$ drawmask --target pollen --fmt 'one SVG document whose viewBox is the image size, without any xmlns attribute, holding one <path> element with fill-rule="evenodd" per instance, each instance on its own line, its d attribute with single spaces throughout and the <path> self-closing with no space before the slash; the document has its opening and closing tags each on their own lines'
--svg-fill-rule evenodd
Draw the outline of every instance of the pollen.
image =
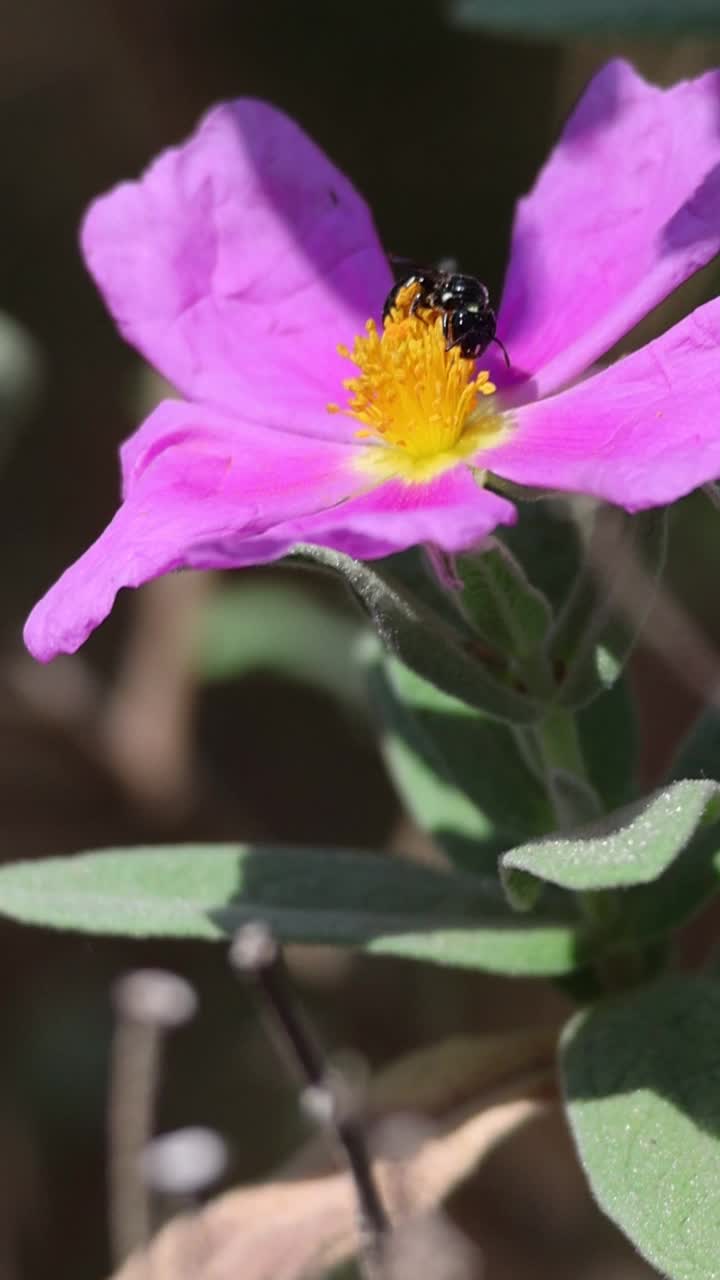
<svg viewBox="0 0 720 1280">
<path fill-rule="evenodd" d="M 493 408 L 492 397 L 496 390 L 486 371 L 476 372 L 475 362 L 461 355 L 458 347 L 447 350 L 440 313 L 428 309 L 408 310 L 416 289 L 412 284 L 400 292 L 381 332 L 371 318 L 365 326 L 365 334 L 356 337 L 352 349 L 339 345 L 339 354 L 353 363 L 360 373 L 342 382 L 350 397 L 346 408 L 328 404 L 328 412 L 342 412 L 358 420 L 357 438 L 368 443 L 357 465 L 381 478 L 397 475 L 410 482 L 426 480 L 482 449 L 499 443 L 506 432 L 506 417 Z"/>
</svg>

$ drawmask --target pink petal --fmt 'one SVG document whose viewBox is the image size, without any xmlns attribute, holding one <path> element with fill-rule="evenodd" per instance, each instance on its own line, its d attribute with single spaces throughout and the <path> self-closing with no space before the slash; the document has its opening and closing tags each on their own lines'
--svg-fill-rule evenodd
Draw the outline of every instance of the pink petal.
<svg viewBox="0 0 720 1280">
<path fill-rule="evenodd" d="M 515 367 L 536 378 L 537 395 L 545 395 L 570 381 L 604 353 L 654 306 L 720 250 L 720 71 L 663 90 L 648 84 L 626 63 L 617 59 L 607 64 L 590 83 L 530 194 L 518 203 L 509 266 L 497 328 Z"/>
<path fill-rule="evenodd" d="M 62 652 L 74 652 L 108 614 L 120 587 L 133 587 L 180 567 L 228 567 L 271 560 L 285 553 L 293 539 L 280 523 L 341 500 L 357 488 L 358 476 L 351 464 L 356 448 L 248 426 L 241 432 L 215 412 L 172 401 L 157 409 L 139 433 L 149 447 L 126 452 L 135 464 L 126 478 L 127 499 L 99 539 L 72 565 L 34 609 L 25 627 L 25 644 L 43 662 Z M 221 551 L 223 543 L 234 539 L 241 547 L 245 540 L 252 549 L 229 559 Z M 278 524 L 278 534 L 266 532 Z"/>
<path fill-rule="evenodd" d="M 480 487 L 467 466 L 460 465 L 425 484 L 408 485 L 400 480 L 389 481 L 373 490 L 293 524 L 294 534 L 293 540 L 327 546 L 358 559 L 371 559 L 385 556 L 418 544 L 429 544 L 448 552 L 464 550 L 478 543 L 500 524 L 513 524 L 518 516 L 510 502 Z"/>
<path fill-rule="evenodd" d="M 43 662 L 62 652 L 74 652 L 110 611 L 119 588 L 136 586 L 177 568 L 231 568 L 277 560 L 297 542 L 313 542 L 366 558 L 379 557 L 422 541 L 451 552 L 476 543 L 498 524 L 515 520 L 515 510 L 507 501 L 479 488 L 470 471 L 461 465 L 423 486 L 391 481 L 370 492 L 357 494 L 363 478 L 351 464 L 361 446 L 348 446 L 250 426 L 240 432 L 217 413 L 179 402 L 161 405 L 125 450 L 126 500 L 103 534 L 51 589 L 31 614 L 25 629 L 26 645 Z"/>
<path fill-rule="evenodd" d="M 357 485 L 357 474 L 345 471 L 363 445 L 331 441 L 270 428 L 264 423 L 247 422 L 192 402 L 170 400 L 161 403 L 121 448 L 124 498 L 148 491 L 148 483 L 155 485 L 157 459 L 162 458 L 165 467 L 170 457 L 178 485 L 197 484 L 203 459 L 212 458 L 212 467 L 223 466 L 222 496 L 234 504 L 233 509 L 239 512 L 258 502 L 263 514 L 269 502 L 273 520 L 293 515 L 296 510 L 307 510 L 308 484 L 324 485 L 322 501 L 317 493 L 318 504 L 333 503 Z M 163 469 L 159 483 L 164 484 L 167 472 Z M 267 524 L 266 513 L 259 518 Z"/>
<path fill-rule="evenodd" d="M 367 318 L 380 310 L 392 279 L 365 202 L 317 146 L 282 112 L 254 100 L 240 100 L 211 109 L 186 143 L 160 154 L 138 182 L 123 183 L 90 206 L 81 237 L 87 262 L 124 336 L 185 395 L 263 421 L 272 403 L 280 426 L 333 437 L 352 430 L 346 419 L 325 414 L 327 399 L 339 399 L 348 368 L 334 350 L 339 342 L 350 343 Z"/>
<path fill-rule="evenodd" d="M 554 397 L 524 406 L 516 412 L 516 428 L 505 444 L 478 457 L 477 463 L 516 483 L 588 494 L 633 510 L 670 503 L 720 474 L 720 300 L 715 300 L 699 308 L 662 337 L 595 376 Z"/>
</svg>

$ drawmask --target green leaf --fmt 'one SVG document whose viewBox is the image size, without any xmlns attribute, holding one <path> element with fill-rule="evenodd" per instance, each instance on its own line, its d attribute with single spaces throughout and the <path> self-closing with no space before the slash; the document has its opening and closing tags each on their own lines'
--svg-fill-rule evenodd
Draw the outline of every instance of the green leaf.
<svg viewBox="0 0 720 1280">
<path fill-rule="evenodd" d="M 224 587 L 215 592 L 202 614 L 197 659 L 200 674 L 209 681 L 220 681 L 259 670 L 269 670 L 313 686 L 355 706 L 361 703 L 363 695 L 362 673 L 358 664 L 348 663 L 347 655 L 358 638 L 360 627 L 357 619 L 303 590 L 295 583 L 279 582 L 273 577 L 272 581 L 250 579 L 239 585 Z"/>
<path fill-rule="evenodd" d="M 667 509 L 656 509 L 629 517 L 615 508 L 598 508 L 584 562 L 574 587 L 555 625 L 550 639 L 549 654 L 554 669 L 562 675 L 556 696 L 557 705 L 574 708 L 582 707 L 611 687 L 619 676 L 648 617 L 665 561 L 667 545 Z"/>
<path fill-rule="evenodd" d="M 587 961 L 577 916 L 552 910 L 529 921 L 519 921 L 504 903 L 497 881 L 432 871 L 401 859 L 351 851 L 235 845 L 184 845 L 153 848 L 116 849 L 62 858 L 10 864 L 0 867 L 0 914 L 28 923 L 95 934 L 196 939 L 223 939 L 249 920 L 266 920 L 282 942 L 328 943 L 444 964 L 512 974 L 562 974 Z"/>
<path fill-rule="evenodd" d="M 606 810 L 612 810 L 629 802 L 636 793 L 634 785 L 639 747 L 639 738 L 636 714 L 626 676 L 621 676 L 611 688 L 579 711 L 576 718 L 581 749 L 587 775 L 593 787 L 602 799 Z M 684 776 L 697 777 L 702 775 L 702 771 L 690 770 Z"/>
<path fill-rule="evenodd" d="M 720 891 L 720 823 L 716 822 L 701 828 L 682 853 L 657 880 L 651 884 L 629 890 L 623 895 L 622 908 L 623 932 L 616 939 L 619 948 L 631 947 L 639 940 L 652 940 L 660 938 L 683 925 L 714 896 Z"/>
<path fill-rule="evenodd" d="M 537 704 L 505 683 L 487 673 L 479 661 L 466 651 L 464 638 L 418 600 L 383 577 L 379 571 L 340 553 L 318 547 L 298 545 L 290 561 L 300 564 L 313 564 L 341 577 L 355 598 L 370 618 L 386 648 L 417 673 L 447 693 L 503 721 L 525 723 L 533 722 L 540 712 Z"/>
<path fill-rule="evenodd" d="M 408 808 L 420 826 L 432 834 L 455 862 L 477 872 L 497 873 L 497 854 L 514 838 L 547 832 L 553 825 L 553 815 L 544 788 L 526 760 L 511 729 L 443 693 L 399 662 L 375 649 L 369 669 L 371 700 L 382 723 L 382 743 L 391 773 Z"/>
<path fill-rule="evenodd" d="M 374 566 L 381 577 L 393 583 L 413 599 L 419 600 L 423 605 L 446 622 L 453 629 L 463 631 L 469 639 L 473 633 L 458 605 L 458 591 L 449 591 L 441 585 L 428 553 L 423 547 L 413 546 L 404 551 L 374 561 Z"/>
<path fill-rule="evenodd" d="M 388 771 L 408 811 L 420 828 L 429 833 L 457 867 L 496 874 L 498 857 L 503 847 L 497 843 L 492 823 L 462 792 L 449 777 L 441 761 L 434 753 L 410 715 L 405 714 L 392 696 L 385 673 L 379 664 L 368 670 L 368 688 L 371 704 L 382 721 L 381 746 Z"/>
<path fill-rule="evenodd" d="M 716 0 L 693 0 L 680 4 L 675 0 L 541 0 L 501 0 L 449 0 L 449 13 L 452 24 L 467 29 L 485 29 L 550 36 L 568 33 L 596 33 L 631 32 L 648 36 L 661 35 L 717 32 L 720 21 Z"/>
<path fill-rule="evenodd" d="M 519 563 L 506 546 L 497 539 L 488 539 L 482 550 L 474 554 L 457 556 L 456 562 L 457 571 L 463 586 L 461 599 L 466 613 L 478 633 L 492 646 L 500 652 L 523 658 L 542 650 L 552 617 L 550 606 L 545 596 L 531 585 Z"/>
<path fill-rule="evenodd" d="M 575 508 L 563 499 L 543 499 L 537 502 L 523 503 L 520 517 L 515 525 L 504 527 L 498 531 L 498 537 L 522 567 L 529 580 L 549 601 L 554 611 L 562 607 L 577 576 L 581 563 L 581 545 L 578 522 L 574 515 Z"/>
<path fill-rule="evenodd" d="M 454 792 L 475 815 L 474 832 L 481 838 L 498 834 L 505 839 L 549 832 L 553 825 L 552 810 L 541 782 L 520 749 L 518 738 L 511 729 L 437 689 L 393 657 L 372 664 L 372 692 L 384 726 L 383 744 L 392 762 L 400 754 L 402 778 L 396 778 L 407 804 L 421 825 L 441 838 L 449 832 L 443 829 L 443 820 L 452 817 L 444 803 L 439 813 L 434 810 L 435 797 L 427 795 L 428 772 L 441 785 L 444 796 Z M 493 854 L 492 871 L 497 871 L 496 858 Z"/>
<path fill-rule="evenodd" d="M 618 1224 L 645 1258 L 672 1280 L 709 1280 L 720 1275 L 720 1141 L 720 983 L 704 977 L 674 976 L 576 1016 L 565 1030 L 561 1050 L 561 1065 L 569 1120 L 582 1165 L 601 1208 Z"/>
<path fill-rule="evenodd" d="M 525 844 L 504 854 L 501 859 L 501 872 L 509 894 L 525 902 L 527 894 L 527 877 L 549 882 L 575 892 L 581 892 L 644 884 L 654 880 L 674 861 L 689 842 L 705 817 L 708 807 L 718 792 L 717 784 L 708 780 L 688 780 L 675 783 L 578 831 Z"/>
</svg>

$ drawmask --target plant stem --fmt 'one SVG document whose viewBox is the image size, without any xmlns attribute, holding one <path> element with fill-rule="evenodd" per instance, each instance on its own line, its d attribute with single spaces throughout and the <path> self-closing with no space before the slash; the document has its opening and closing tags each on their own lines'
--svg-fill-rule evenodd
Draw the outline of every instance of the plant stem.
<svg viewBox="0 0 720 1280">
<path fill-rule="evenodd" d="M 344 1154 L 355 1187 L 361 1238 L 360 1267 L 365 1280 L 381 1280 L 384 1246 L 390 1230 L 390 1223 L 372 1167 L 359 1114 L 346 1089 L 338 1088 L 340 1081 L 335 1081 L 298 1008 L 279 946 L 267 925 L 258 920 L 245 926 L 236 935 L 231 948 L 231 963 L 238 972 L 254 979 L 273 1021 L 280 1031 L 306 1087 L 306 1101 L 312 1104 L 312 1110 L 328 1124 Z"/>
<path fill-rule="evenodd" d="M 537 730 L 544 760 L 549 767 L 561 769 L 576 776 L 583 781 L 587 781 L 584 761 L 575 719 L 571 711 L 556 708 L 549 711 L 539 724 Z"/>
<path fill-rule="evenodd" d="M 554 810 L 559 830 L 566 830 L 600 816 L 601 804 L 587 777 L 576 721 L 573 713 L 564 709 L 552 708 L 533 730 L 543 773 L 543 779 Z"/>
</svg>

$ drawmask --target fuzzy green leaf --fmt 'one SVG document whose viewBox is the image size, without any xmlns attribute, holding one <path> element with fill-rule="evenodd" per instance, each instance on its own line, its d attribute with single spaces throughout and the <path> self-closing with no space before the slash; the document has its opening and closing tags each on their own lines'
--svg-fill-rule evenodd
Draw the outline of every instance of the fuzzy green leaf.
<svg viewBox="0 0 720 1280">
<path fill-rule="evenodd" d="M 578 831 L 525 844 L 504 854 L 501 860 L 501 871 L 510 895 L 527 900 L 527 876 L 577 892 L 646 884 L 657 879 L 685 848 L 702 822 L 718 790 L 717 784 L 708 780 L 686 780 L 673 784 Z"/>
<path fill-rule="evenodd" d="M 383 748 L 393 777 L 408 808 L 419 824 L 433 835 L 455 861 L 477 871 L 496 873 L 498 851 L 513 839 L 551 830 L 554 818 L 542 784 L 527 762 L 511 729 L 441 692 L 395 659 L 382 655 L 377 647 L 369 668 L 371 700 L 381 720 Z"/>
<path fill-rule="evenodd" d="M 561 498 L 544 498 L 538 502 L 523 502 L 521 517 L 516 524 L 499 529 L 496 536 L 509 550 L 522 567 L 529 580 L 549 601 L 554 612 L 559 611 L 565 602 L 580 569 L 582 554 L 580 527 L 574 512 L 575 504 Z"/>
<path fill-rule="evenodd" d="M 581 1162 L 598 1203 L 653 1265 L 673 1280 L 719 1280 L 720 1268 L 720 983 L 709 978 L 674 976 L 606 1003 L 573 1019 L 562 1038 L 561 1063 L 568 1115 Z"/>
<path fill-rule="evenodd" d="M 429 833 L 457 867 L 496 874 L 498 856 L 502 847 L 497 843 L 492 822 L 459 788 L 413 718 L 395 700 L 382 667 L 379 663 L 368 671 L 368 687 L 371 704 L 381 723 L 381 749 L 391 777 L 408 811 L 420 828 Z"/>
<path fill-rule="evenodd" d="M 582 754 L 589 782 L 602 799 L 606 812 L 628 803 L 637 793 L 635 782 L 639 750 L 639 737 L 636 713 L 626 677 L 622 675 L 609 690 L 580 710 L 577 715 L 577 726 Z M 689 770 L 684 777 L 702 777 L 702 771 Z"/>
<path fill-rule="evenodd" d="M 186 845 L 93 852 L 71 857 L 10 864 L 0 867 L 0 913 L 22 922 L 94 934 L 222 940 L 248 920 L 266 920 L 282 942 L 328 943 L 445 964 L 513 974 L 562 974 L 587 961 L 576 916 L 550 913 L 520 922 L 503 901 L 497 882 L 425 869 L 405 860 L 352 851 L 227 845 Z"/>
<path fill-rule="evenodd" d="M 290 561 L 298 564 L 314 565 L 341 577 L 357 601 L 370 618 L 385 647 L 414 671 L 446 693 L 482 710 L 494 718 L 513 723 L 532 723 L 539 715 L 538 705 L 501 679 L 489 674 L 479 661 L 467 652 L 464 637 L 417 599 L 382 575 L 380 571 L 340 553 L 318 547 L 298 545 Z"/>
<path fill-rule="evenodd" d="M 683 925 L 712 898 L 720 892 L 720 824 L 716 821 L 707 826 L 702 826 L 679 857 L 653 883 L 629 889 L 623 896 L 622 905 L 623 934 L 615 939 L 620 947 L 632 946 L 642 939 L 651 941 L 663 937 Z M 718 801 L 712 800 L 711 810 Z"/>
<path fill-rule="evenodd" d="M 548 632 L 552 616 L 550 606 L 545 596 L 530 583 L 521 565 L 504 544 L 497 539 L 489 539 L 482 549 L 476 553 L 456 557 L 457 573 L 463 585 L 461 596 L 464 609 L 473 626 L 489 645 L 501 652 L 522 658 L 541 650 Z"/>
<path fill-rule="evenodd" d="M 403 551 L 374 561 L 373 566 L 379 574 L 413 599 L 418 600 L 432 613 L 444 620 L 453 629 L 462 631 L 469 640 L 474 634 L 458 605 L 457 592 L 450 592 L 441 584 L 428 552 L 423 547 L 413 546 Z"/>
<path fill-rule="evenodd" d="M 648 616 L 665 562 L 667 543 L 667 510 L 658 508 L 629 517 L 613 508 L 600 508 L 596 513 L 592 532 L 588 539 L 586 556 L 572 591 L 554 626 L 549 645 L 550 660 L 561 678 L 556 697 L 559 706 L 574 708 L 583 707 L 611 687 L 620 675 Z"/>
</svg>

